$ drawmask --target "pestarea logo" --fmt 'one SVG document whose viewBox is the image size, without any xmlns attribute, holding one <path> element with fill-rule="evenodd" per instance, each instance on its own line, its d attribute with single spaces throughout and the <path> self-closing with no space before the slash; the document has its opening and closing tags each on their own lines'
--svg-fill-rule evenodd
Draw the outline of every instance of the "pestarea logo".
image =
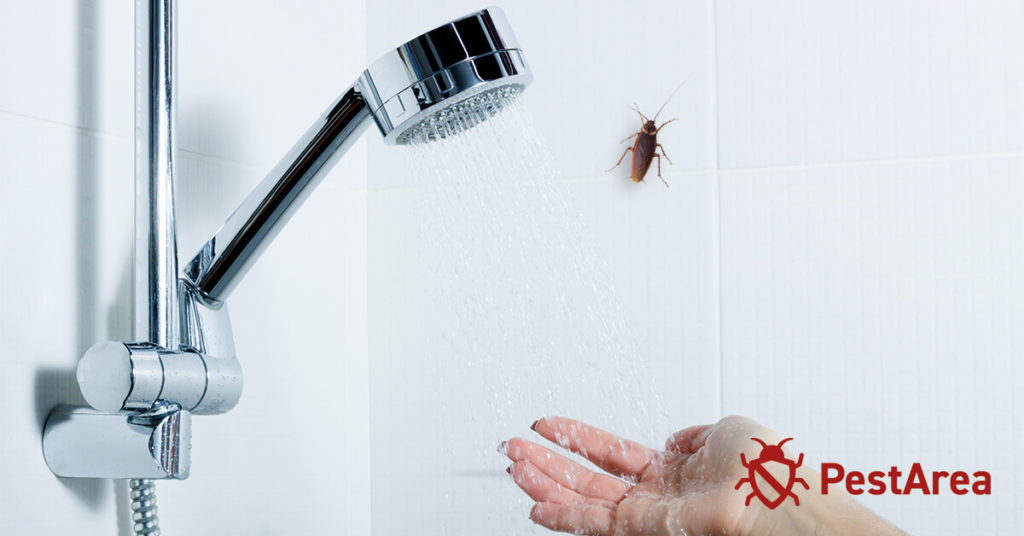
<svg viewBox="0 0 1024 536">
<path fill-rule="evenodd" d="M 875 495 L 891 494 L 896 495 L 937 495 L 950 492 L 955 495 L 991 495 L 991 474 L 986 471 L 926 471 L 921 463 L 914 462 L 906 472 L 893 465 L 887 470 L 868 471 L 847 470 L 841 463 L 827 462 L 820 465 L 820 494 L 827 495 L 839 485 L 852 495 L 870 494 Z M 798 507 L 801 501 L 795 491 L 801 486 L 810 493 L 811 488 L 803 478 L 797 476 L 797 469 L 802 466 L 804 454 L 800 453 L 796 460 L 787 458 L 781 446 L 794 438 L 787 438 L 776 444 L 769 444 L 759 438 L 750 438 L 761 445 L 760 455 L 748 461 L 744 453 L 740 453 L 740 462 L 747 471 L 746 475 L 736 483 L 736 491 L 747 483 L 751 490 L 745 501 L 747 507 L 755 497 L 770 509 L 774 509 L 789 499 Z"/>
<path fill-rule="evenodd" d="M 747 462 L 744 452 L 740 454 L 741 464 L 748 470 L 748 474 L 737 483 L 735 489 L 739 489 L 744 483 L 749 483 L 752 489 L 751 493 L 746 497 L 745 504 L 749 506 L 751 499 L 756 497 L 766 506 L 770 509 L 774 509 L 781 504 L 787 498 L 792 497 L 795 504 L 799 506 L 799 499 L 792 491 L 794 484 L 800 483 L 805 489 L 811 489 L 804 479 L 796 476 L 796 469 L 802 465 L 804 455 L 800 452 L 798 460 L 794 461 L 785 457 L 781 446 L 794 438 L 788 438 L 775 445 L 770 445 L 757 438 L 750 438 L 761 444 L 762 449 L 758 457 Z M 770 465 L 779 465 L 786 476 L 784 484 L 769 469 Z M 762 484 L 766 485 L 768 489 L 762 489 Z M 758 476 L 762 477 L 759 482 Z"/>
</svg>

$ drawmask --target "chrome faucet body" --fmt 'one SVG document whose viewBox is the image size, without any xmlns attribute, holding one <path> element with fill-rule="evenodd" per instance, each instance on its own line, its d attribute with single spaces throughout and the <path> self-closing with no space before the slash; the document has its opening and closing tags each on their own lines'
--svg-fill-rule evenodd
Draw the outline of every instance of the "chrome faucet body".
<svg viewBox="0 0 1024 536">
<path fill-rule="evenodd" d="M 44 455 L 51 470 L 59 476 L 118 478 L 184 478 L 189 475 L 190 415 L 223 413 L 234 407 L 241 396 L 242 374 L 235 352 L 226 300 L 249 268 L 331 168 L 373 121 L 389 145 L 450 136 L 491 116 L 501 107 L 494 98 L 485 112 L 464 116 L 464 103 L 498 92 L 520 93 L 533 79 L 501 9 L 490 8 L 465 16 L 415 38 L 373 63 L 333 102 L 177 276 L 173 212 L 173 41 L 169 7 L 166 20 L 153 22 L 147 43 L 158 45 L 144 59 L 151 75 L 139 125 L 155 125 L 135 146 L 145 148 L 137 157 L 136 220 L 137 336 L 141 342 L 100 342 L 88 350 L 79 362 L 77 378 L 84 396 L 93 409 L 60 407 L 53 411 L 44 429 Z M 445 118 L 455 118 L 459 128 L 446 127 Z M 171 0 L 147 0 L 169 6 Z M 137 72 L 140 59 L 137 43 Z"/>
</svg>

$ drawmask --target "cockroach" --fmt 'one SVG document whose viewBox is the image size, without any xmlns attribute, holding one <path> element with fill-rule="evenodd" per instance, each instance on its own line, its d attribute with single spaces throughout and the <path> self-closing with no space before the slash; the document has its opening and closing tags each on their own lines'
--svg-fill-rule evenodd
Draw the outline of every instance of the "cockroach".
<svg viewBox="0 0 1024 536">
<path fill-rule="evenodd" d="M 640 110 L 635 102 L 633 108 L 640 116 L 642 123 L 640 131 L 627 137 L 618 143 L 622 143 L 635 138 L 633 146 L 626 148 L 616 165 L 605 172 L 609 172 L 618 167 L 629 152 L 633 152 L 630 177 L 635 183 L 642 182 L 654 158 L 658 158 L 658 176 L 668 188 L 668 184 L 661 175 L 660 160 L 662 155 L 672 164 L 671 160 L 666 154 L 662 145 L 657 142 L 657 134 L 666 125 L 679 119 L 675 117 L 656 127 L 656 121 L 659 114 L 679 89 L 680 85 L 668 98 L 658 111 L 653 119 L 648 119 Z M 656 153 L 659 148 L 662 154 Z"/>
</svg>

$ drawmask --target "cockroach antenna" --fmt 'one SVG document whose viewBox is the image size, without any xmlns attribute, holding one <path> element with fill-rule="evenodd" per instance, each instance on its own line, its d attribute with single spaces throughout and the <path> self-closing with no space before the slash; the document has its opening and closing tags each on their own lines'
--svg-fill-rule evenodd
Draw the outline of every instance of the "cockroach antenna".
<svg viewBox="0 0 1024 536">
<path fill-rule="evenodd" d="M 677 87 L 658 110 L 655 115 L 653 121 L 656 121 L 661 112 L 668 103 L 685 83 L 691 78 L 688 75 Z"/>
</svg>

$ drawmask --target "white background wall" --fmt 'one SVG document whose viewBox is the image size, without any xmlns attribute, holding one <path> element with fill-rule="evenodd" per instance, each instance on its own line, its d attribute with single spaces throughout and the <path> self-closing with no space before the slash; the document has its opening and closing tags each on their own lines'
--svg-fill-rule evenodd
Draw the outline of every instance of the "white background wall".
<svg viewBox="0 0 1024 536">
<path fill-rule="evenodd" d="M 1023 280 L 1024 73 L 1021 5 L 1015 2 L 859 2 L 827 7 L 814 1 L 710 1 L 607 4 L 513 1 L 502 4 L 537 76 L 526 97 L 587 226 L 586 237 L 601 254 L 640 348 L 635 359 L 652 374 L 668 415 L 658 421 L 657 433 L 742 412 L 794 437 L 811 462 L 834 461 L 869 470 L 920 461 L 937 469 L 988 469 L 995 480 L 992 497 L 873 497 L 864 501 L 914 534 L 1019 533 L 1024 527 L 1024 469 L 1015 457 L 1024 445 L 1023 400 L 1012 390 L 1022 371 Z M 409 254 L 417 223 L 408 215 L 429 186 L 393 180 L 403 154 L 370 135 L 334 170 L 232 297 L 233 324 L 247 383 L 242 401 L 230 415 L 195 419 L 192 478 L 159 486 L 164 534 L 337 532 L 385 534 L 409 526 L 459 535 L 495 529 L 493 511 L 466 511 L 462 524 L 431 525 L 434 505 L 463 504 L 430 496 L 429 467 L 444 461 L 416 454 L 525 432 L 528 423 L 516 410 L 487 423 L 433 422 L 429 416 L 456 411 L 398 389 L 435 382 L 442 374 L 418 346 L 445 329 L 417 292 L 432 284 L 431 259 Z M 0 221 L 0 524 L 5 534 L 124 532 L 125 490 L 108 482 L 59 481 L 47 471 L 39 451 L 39 430 L 49 406 L 76 400 L 72 366 L 95 340 L 128 337 L 132 150 L 132 11 L 130 3 L 110 2 L 6 2 L 0 14 Z M 470 2 L 323 1 L 291 6 L 273 2 L 180 2 L 179 247 L 182 258 L 194 251 L 307 126 L 368 61 L 412 35 L 481 6 Z M 683 80 L 687 80 L 665 112 L 681 118 L 660 136 L 675 165 L 664 169 L 670 188 L 603 173 L 622 151 L 616 142 L 637 127 L 630 103 L 651 111 Z M 502 503 L 520 499 L 497 458 L 472 456 L 469 470 L 447 475 L 446 487 L 494 493 L 485 505 L 517 517 L 506 530 L 540 533 Z M 454 386 L 443 401 L 472 405 L 471 390 Z M 413 437 L 398 427 L 414 408 L 422 418 Z M 334 248 L 309 249 L 312 236 L 336 243 Z M 500 370 L 465 375 L 496 383 Z M 581 369 L 569 355 L 554 370 Z"/>
<path fill-rule="evenodd" d="M 57 480 L 43 464 L 39 443 L 42 420 L 52 405 L 78 399 L 73 368 L 82 352 L 97 340 L 130 338 L 130 274 L 132 213 L 133 1 L 65 2 L 4 2 L 0 11 L 0 168 L 4 171 L 0 201 L 0 270 L 7 283 L 0 292 L 0 531 L 5 535 L 56 534 L 128 534 L 126 487 L 106 481 Z M 276 534 L 324 532 L 368 533 L 368 512 L 365 274 L 365 149 L 360 145 L 329 177 L 232 296 L 231 311 L 237 347 L 245 376 L 245 395 L 229 415 L 193 419 L 193 473 L 188 480 L 157 485 L 163 534 Z M 294 8 L 278 2 L 179 2 L 179 157 L 177 182 L 180 258 L 190 257 L 306 128 L 359 73 L 365 64 L 365 20 L 363 4 L 325 1 Z M 312 250 L 306 245 L 315 235 L 333 246 Z"/>
</svg>

